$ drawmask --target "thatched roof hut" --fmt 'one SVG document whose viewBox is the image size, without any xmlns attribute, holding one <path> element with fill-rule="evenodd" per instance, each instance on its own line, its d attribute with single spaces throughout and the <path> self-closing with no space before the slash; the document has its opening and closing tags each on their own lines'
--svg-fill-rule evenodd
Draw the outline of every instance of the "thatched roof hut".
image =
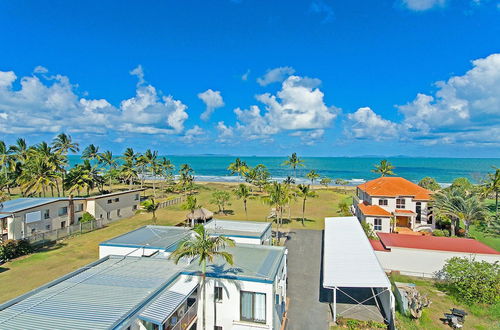
<svg viewBox="0 0 500 330">
<path fill-rule="evenodd" d="M 195 209 L 194 211 L 186 215 L 186 219 L 191 223 L 191 226 L 195 226 L 193 225 L 199 223 L 204 223 L 208 220 L 212 220 L 214 213 L 202 207 L 202 208 Z"/>
</svg>

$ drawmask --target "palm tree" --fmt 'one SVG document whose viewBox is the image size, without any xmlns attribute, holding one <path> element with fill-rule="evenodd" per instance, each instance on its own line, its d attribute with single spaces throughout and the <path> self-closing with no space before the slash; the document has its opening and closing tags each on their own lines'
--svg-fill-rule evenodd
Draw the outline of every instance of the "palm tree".
<svg viewBox="0 0 500 330">
<path fill-rule="evenodd" d="M 240 160 L 240 158 L 236 158 L 235 162 L 231 163 L 227 169 L 233 174 L 237 173 L 240 181 L 241 181 L 241 178 L 249 171 L 249 167 L 247 166 L 246 162 Z"/>
<path fill-rule="evenodd" d="M 285 205 L 289 202 L 290 198 L 290 190 L 288 185 L 276 182 L 272 182 L 274 183 L 269 184 L 266 188 L 267 195 L 262 197 L 261 197 L 264 203 L 273 207 L 276 209 L 277 221 L 278 228 L 282 223 L 283 213 L 283 209 Z"/>
<path fill-rule="evenodd" d="M 71 136 L 64 133 L 61 133 L 55 137 L 52 143 L 52 147 L 55 152 L 60 154 L 64 161 L 64 165 L 60 168 L 62 192 L 63 197 L 65 193 L 64 190 L 64 183 L 66 171 L 67 158 L 67 154 L 70 152 L 75 153 L 79 151 L 79 143 L 73 142 Z"/>
<path fill-rule="evenodd" d="M 395 174 L 392 170 L 395 169 L 395 165 L 394 167 L 390 162 L 386 160 L 382 160 L 379 164 L 373 165 L 376 167 L 371 172 L 378 173 L 382 176 L 381 177 L 396 175 Z"/>
<path fill-rule="evenodd" d="M 312 170 L 306 174 L 306 177 L 311 180 L 311 185 L 313 185 L 315 180 L 317 180 L 320 176 L 316 171 Z"/>
<path fill-rule="evenodd" d="M 234 241 L 222 235 L 218 236 L 210 236 L 207 234 L 203 225 L 200 224 L 195 226 L 193 230 L 194 234 L 192 237 L 180 243 L 178 247 L 168 258 L 173 259 L 176 264 L 183 258 L 198 258 L 198 263 L 201 267 L 202 283 L 201 282 L 203 307 L 202 310 L 202 329 L 206 329 L 206 272 L 207 262 L 213 262 L 216 257 L 222 257 L 229 265 L 233 265 L 234 263 L 232 255 L 223 249 L 227 246 L 233 246 L 235 245 Z"/>
<path fill-rule="evenodd" d="M 153 181 L 153 194 L 155 198 L 156 196 L 156 187 L 155 183 L 156 179 L 156 174 L 158 170 L 159 163 L 157 159 L 158 152 L 156 151 L 152 151 L 149 149 L 147 149 L 143 156 L 144 162 L 149 166 L 150 174 L 151 177 Z"/>
<path fill-rule="evenodd" d="M 110 151 L 106 151 L 103 153 L 98 154 L 98 158 L 99 162 L 100 163 L 104 164 L 107 168 L 107 170 L 109 178 L 109 187 L 110 193 L 112 190 L 112 173 L 115 168 L 116 170 L 117 163 L 113 156 L 112 152 Z"/>
<path fill-rule="evenodd" d="M 182 188 L 184 192 L 189 188 L 190 188 L 194 180 L 193 169 L 187 164 L 182 164 L 180 169 L 179 172 L 179 183 Z"/>
<path fill-rule="evenodd" d="M 119 175 L 121 179 L 128 183 L 129 187 L 129 189 L 132 189 L 132 183 L 134 179 L 138 178 L 138 174 L 136 169 L 133 163 L 126 162 L 120 167 L 119 171 Z"/>
<path fill-rule="evenodd" d="M 158 174 L 163 177 L 163 182 L 167 181 L 171 181 L 173 177 L 172 172 L 175 167 L 166 157 L 162 157 L 159 162 L 158 166 L 159 166 L 157 175 Z M 163 184 L 161 188 L 163 191 Z"/>
<path fill-rule="evenodd" d="M 156 223 L 156 212 L 158 209 L 159 208 L 159 204 L 155 202 L 156 201 L 152 198 L 141 203 L 143 212 L 152 213 L 152 219 L 153 223 Z"/>
<path fill-rule="evenodd" d="M 292 155 L 288 157 L 288 159 L 282 163 L 284 164 L 282 165 L 288 166 L 292 168 L 294 172 L 294 177 L 297 178 L 296 171 L 297 167 L 303 167 L 305 166 L 303 160 L 298 157 L 296 153 L 292 153 Z"/>
<path fill-rule="evenodd" d="M 192 195 L 188 195 L 186 201 L 182 206 L 183 209 L 188 210 L 192 213 L 197 209 L 202 207 L 198 204 L 197 199 L 197 198 Z"/>
<path fill-rule="evenodd" d="M 13 153 L 16 160 L 22 163 L 24 163 L 27 157 L 28 151 L 28 147 L 26 141 L 22 138 L 18 138 L 15 145 L 11 145 L 9 148 L 10 152 Z"/>
<path fill-rule="evenodd" d="M 35 156 L 25 163 L 25 167 L 18 180 L 24 195 L 41 194 L 46 198 L 46 188 L 49 187 L 53 188 L 57 179 L 57 175 L 50 164 L 46 160 L 41 157 L 37 157 Z"/>
<path fill-rule="evenodd" d="M 242 199 L 246 216 L 247 221 L 248 220 L 247 205 L 247 200 L 252 197 L 250 196 L 252 195 L 250 187 L 245 184 L 242 183 L 238 185 L 238 187 L 233 190 L 233 192 L 238 199 Z"/>
<path fill-rule="evenodd" d="M 327 177 L 325 177 L 320 180 L 320 184 L 324 186 L 327 190 L 328 188 L 328 187 L 331 183 L 332 181 L 333 180 Z"/>
<path fill-rule="evenodd" d="M 82 157 L 83 159 L 92 160 L 98 159 L 99 155 L 99 147 L 98 147 L 93 144 L 91 144 L 85 148 L 82 153 Z"/>
<path fill-rule="evenodd" d="M 500 168 L 495 168 L 495 172 L 491 173 L 489 173 L 487 178 L 485 182 L 483 184 L 483 194 L 485 197 L 491 195 L 489 194 L 493 194 L 495 197 L 495 221 L 499 221 L 499 204 L 500 182 Z"/>
<path fill-rule="evenodd" d="M 304 227 L 305 216 L 306 202 L 307 198 L 313 198 L 317 197 L 317 196 L 313 190 L 312 190 L 310 185 L 300 184 L 296 187 L 298 188 L 298 192 L 297 192 L 299 197 L 302 197 L 303 201 L 302 210 L 302 224 Z"/>
</svg>

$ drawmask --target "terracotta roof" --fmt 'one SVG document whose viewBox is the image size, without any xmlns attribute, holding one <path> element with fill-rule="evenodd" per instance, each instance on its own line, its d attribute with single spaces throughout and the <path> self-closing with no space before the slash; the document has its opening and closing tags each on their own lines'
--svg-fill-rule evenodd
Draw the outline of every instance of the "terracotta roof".
<svg viewBox="0 0 500 330">
<path fill-rule="evenodd" d="M 357 205 L 361 211 L 364 215 L 384 216 L 391 216 L 391 213 L 390 213 L 379 206 L 377 205 L 367 205 L 363 203 L 361 203 Z"/>
<path fill-rule="evenodd" d="M 400 177 L 380 177 L 380 178 L 366 182 L 356 187 L 372 196 L 385 196 L 389 197 L 408 196 L 413 196 L 419 200 L 430 200 L 431 191 L 421 187 L 414 183 Z"/>
<path fill-rule="evenodd" d="M 390 249 L 386 249 L 383 245 L 380 240 L 370 239 L 369 238 L 370 244 L 371 244 L 373 249 L 376 251 L 390 252 Z"/>
<path fill-rule="evenodd" d="M 469 253 L 480 254 L 495 254 L 500 255 L 500 252 L 480 242 L 473 239 L 461 238 L 426 236 L 418 236 L 401 234 L 387 233 L 377 233 L 381 241 L 385 248 L 395 247 L 444 251 Z"/>
<path fill-rule="evenodd" d="M 416 213 L 410 210 L 402 209 L 396 209 L 394 213 L 403 214 L 416 214 Z"/>
</svg>

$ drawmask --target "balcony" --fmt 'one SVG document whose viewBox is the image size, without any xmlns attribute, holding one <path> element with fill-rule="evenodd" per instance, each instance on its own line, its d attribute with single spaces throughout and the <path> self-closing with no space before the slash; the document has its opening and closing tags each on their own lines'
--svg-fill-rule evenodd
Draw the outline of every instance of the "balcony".
<svg viewBox="0 0 500 330">
<path fill-rule="evenodd" d="M 174 326 L 165 326 L 164 329 L 169 330 L 185 330 L 190 328 L 197 318 L 197 302 L 194 302 L 187 310 L 179 320 Z"/>
</svg>

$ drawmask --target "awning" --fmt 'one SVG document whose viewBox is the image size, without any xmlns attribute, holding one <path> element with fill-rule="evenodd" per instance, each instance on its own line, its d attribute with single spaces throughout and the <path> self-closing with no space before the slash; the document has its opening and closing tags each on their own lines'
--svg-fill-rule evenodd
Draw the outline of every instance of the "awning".
<svg viewBox="0 0 500 330">
<path fill-rule="evenodd" d="M 195 277 L 188 280 L 181 278 L 163 292 L 148 306 L 140 313 L 138 317 L 146 321 L 161 325 L 167 321 L 167 320 L 177 309 L 191 294 L 198 286 L 198 281 Z"/>
<path fill-rule="evenodd" d="M 391 284 L 379 262 L 368 239 L 356 217 L 337 217 L 333 218 L 325 218 L 324 244 L 323 279 L 323 286 L 328 288 L 339 287 L 361 287 L 384 288 L 390 288 Z"/>
</svg>

